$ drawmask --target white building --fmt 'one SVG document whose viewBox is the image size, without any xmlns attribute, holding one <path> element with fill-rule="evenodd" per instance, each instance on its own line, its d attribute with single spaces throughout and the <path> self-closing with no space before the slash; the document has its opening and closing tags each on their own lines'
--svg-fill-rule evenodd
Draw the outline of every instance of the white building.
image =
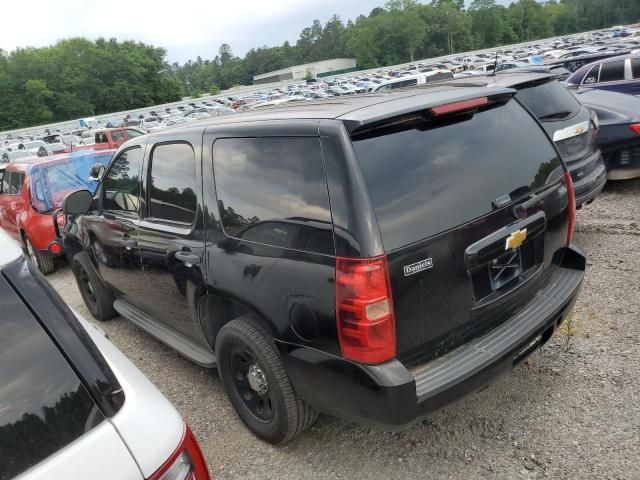
<svg viewBox="0 0 640 480">
<path fill-rule="evenodd" d="M 337 58 L 300 65 L 290 67 L 280 70 L 259 75 L 253 76 L 253 84 L 258 85 L 290 80 L 302 80 L 309 74 L 314 78 L 345 73 L 355 70 L 356 66 L 356 59 L 342 58 Z"/>
</svg>

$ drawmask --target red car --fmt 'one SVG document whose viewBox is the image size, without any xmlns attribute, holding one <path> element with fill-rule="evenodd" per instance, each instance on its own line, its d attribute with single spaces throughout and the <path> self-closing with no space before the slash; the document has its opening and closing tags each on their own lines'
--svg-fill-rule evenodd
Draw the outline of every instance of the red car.
<svg viewBox="0 0 640 480">
<path fill-rule="evenodd" d="M 85 150 L 42 159 L 26 159 L 22 162 L 7 164 L 0 172 L 0 227 L 24 246 L 29 256 L 43 274 L 48 274 L 54 271 L 55 267 L 53 259 L 63 253 L 62 245 L 56 240 L 52 216 L 52 211 L 59 207 L 67 194 L 80 189 L 95 190 L 97 183 L 89 180 L 91 166 L 97 163 L 107 165 L 113 156 L 114 150 L 91 151 Z"/>
</svg>

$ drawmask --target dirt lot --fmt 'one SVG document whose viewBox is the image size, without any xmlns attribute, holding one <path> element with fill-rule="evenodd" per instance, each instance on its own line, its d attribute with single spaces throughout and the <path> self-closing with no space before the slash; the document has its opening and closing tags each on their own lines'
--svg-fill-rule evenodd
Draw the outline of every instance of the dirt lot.
<svg viewBox="0 0 640 480">
<path fill-rule="evenodd" d="M 559 332 L 548 344 L 510 374 L 482 392 L 466 398 L 419 424 L 400 433 L 374 431 L 323 415 L 312 429 L 286 447 L 276 448 L 256 440 L 238 420 L 225 397 L 215 370 L 211 371 L 192 365 L 120 317 L 101 325 L 114 343 L 141 369 L 174 404 L 193 429 L 202 446 L 215 479 L 294 479 L 307 478 L 382 479 L 437 478 L 460 479 L 513 479 L 536 478 L 569 479 L 640 479 L 640 180 L 611 183 L 595 203 L 579 211 L 576 243 L 588 253 L 588 273 L 569 328 Z M 48 278 L 71 306 L 88 316 L 69 269 L 66 265 Z"/>
</svg>

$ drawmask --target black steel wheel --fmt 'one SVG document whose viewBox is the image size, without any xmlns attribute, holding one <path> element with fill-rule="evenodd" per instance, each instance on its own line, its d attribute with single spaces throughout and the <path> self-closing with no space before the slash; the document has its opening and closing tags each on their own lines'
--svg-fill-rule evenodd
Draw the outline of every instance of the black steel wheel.
<svg viewBox="0 0 640 480">
<path fill-rule="evenodd" d="M 226 324 L 217 335 L 215 348 L 218 370 L 222 384 L 233 407 L 240 418 L 255 435 L 272 444 L 280 444 L 289 441 L 313 424 L 317 417 L 316 411 L 305 403 L 294 391 L 270 332 L 254 319 L 238 318 Z"/>
<path fill-rule="evenodd" d="M 231 356 L 230 365 L 232 377 L 235 387 L 247 408 L 259 421 L 268 422 L 272 420 L 274 416 L 274 411 L 272 401 L 271 394 L 266 376 L 254 357 L 250 349 L 243 345 L 234 345 L 231 350 Z"/>
<path fill-rule="evenodd" d="M 108 320 L 116 315 L 113 305 L 114 298 L 101 281 L 96 272 L 86 252 L 80 252 L 73 257 L 72 266 L 73 271 L 80 293 L 87 308 L 94 318 L 101 321 Z"/>
</svg>

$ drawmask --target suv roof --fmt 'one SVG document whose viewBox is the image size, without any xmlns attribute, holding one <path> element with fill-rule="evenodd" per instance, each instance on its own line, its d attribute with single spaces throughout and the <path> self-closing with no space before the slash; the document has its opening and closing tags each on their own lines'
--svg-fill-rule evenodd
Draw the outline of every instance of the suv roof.
<svg viewBox="0 0 640 480">
<path fill-rule="evenodd" d="M 443 84 L 424 90 L 408 89 L 382 94 L 372 94 L 317 101 L 309 101 L 283 104 L 276 107 L 250 111 L 229 117 L 218 117 L 214 119 L 206 119 L 177 129 L 186 130 L 211 126 L 257 121 L 303 119 L 336 119 L 344 121 L 351 131 L 361 126 L 387 118 L 429 108 L 435 106 L 472 98 L 515 93 L 511 90 L 500 88 L 474 88 L 462 89 L 452 86 Z"/>
</svg>

